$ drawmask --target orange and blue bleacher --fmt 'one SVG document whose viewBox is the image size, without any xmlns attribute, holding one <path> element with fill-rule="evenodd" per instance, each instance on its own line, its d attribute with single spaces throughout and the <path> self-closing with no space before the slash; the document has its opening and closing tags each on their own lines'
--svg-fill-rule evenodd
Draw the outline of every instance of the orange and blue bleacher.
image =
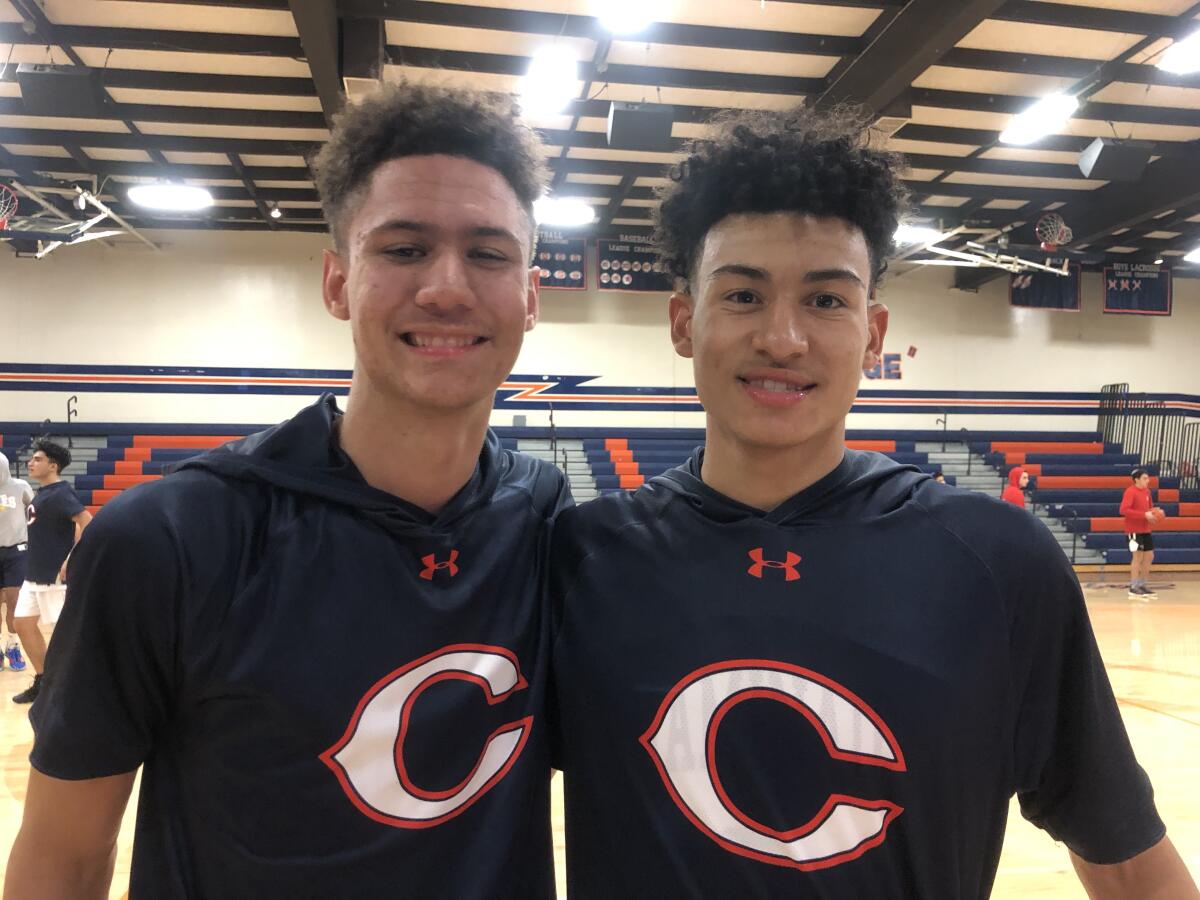
<svg viewBox="0 0 1200 900">
<path fill-rule="evenodd" d="M 1156 464 L 1142 464 L 1138 454 L 1125 453 L 1121 445 L 1101 442 L 999 442 L 972 445 L 975 451 L 984 453 L 986 459 L 1003 473 L 1020 464 L 1031 475 L 1032 499 L 1061 521 L 1069 531 L 1079 534 L 1083 547 L 1101 552 L 1107 564 L 1128 565 L 1132 558 L 1119 509 L 1125 490 L 1131 485 L 1130 472 L 1139 465 L 1151 475 L 1150 486 L 1155 505 L 1162 507 L 1168 518 L 1154 525 L 1156 564 L 1200 564 L 1200 489 L 1182 487 L 1180 478 L 1164 477 Z"/>
</svg>

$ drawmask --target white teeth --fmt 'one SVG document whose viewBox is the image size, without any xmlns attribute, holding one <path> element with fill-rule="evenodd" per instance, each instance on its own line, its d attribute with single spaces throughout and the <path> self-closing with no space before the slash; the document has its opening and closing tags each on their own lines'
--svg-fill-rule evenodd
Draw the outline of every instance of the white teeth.
<svg viewBox="0 0 1200 900">
<path fill-rule="evenodd" d="M 412 332 L 411 339 L 413 344 L 418 347 L 441 348 L 447 347 L 452 348 L 460 348 L 472 345 L 476 339 L 469 337 L 455 337 L 435 335 L 423 335 Z"/>
<path fill-rule="evenodd" d="M 774 380 L 764 379 L 755 379 L 747 382 L 753 387 L 774 392 L 782 392 L 791 393 L 804 391 L 803 389 L 796 385 Z"/>
</svg>

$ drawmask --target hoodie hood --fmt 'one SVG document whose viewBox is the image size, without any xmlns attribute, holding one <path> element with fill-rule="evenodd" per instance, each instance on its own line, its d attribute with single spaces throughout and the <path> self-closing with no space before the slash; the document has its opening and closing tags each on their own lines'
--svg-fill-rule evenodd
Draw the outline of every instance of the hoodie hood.
<svg viewBox="0 0 1200 900">
<path fill-rule="evenodd" d="M 921 484 L 932 481 L 931 476 L 924 474 L 915 466 L 899 464 L 878 453 L 847 450 L 840 464 L 829 474 L 767 513 L 741 503 L 716 491 L 703 482 L 700 476 L 704 450 L 699 447 L 686 463 L 651 480 L 648 485 L 675 493 L 685 498 L 703 515 L 713 520 L 726 523 L 756 518 L 783 526 L 798 526 L 847 520 L 857 521 L 885 515 L 903 506 Z"/>
<path fill-rule="evenodd" d="M 1025 471 L 1022 467 L 1019 466 L 1014 468 L 1009 472 L 1008 479 L 1008 485 L 1020 489 L 1020 480 Z"/>
<path fill-rule="evenodd" d="M 9 461 L 6 455 L 0 452 L 0 487 L 7 485 L 12 479 Z"/>
<path fill-rule="evenodd" d="M 358 513 L 402 533 L 446 530 L 473 510 L 490 501 L 506 465 L 511 465 L 511 456 L 503 451 L 497 437 L 489 429 L 474 474 L 437 515 L 369 485 L 338 443 L 334 426 L 341 414 L 332 395 L 327 394 L 291 419 L 271 428 L 227 444 L 181 463 L 174 471 L 201 470 L 226 480 L 248 481 L 354 508 Z"/>
</svg>

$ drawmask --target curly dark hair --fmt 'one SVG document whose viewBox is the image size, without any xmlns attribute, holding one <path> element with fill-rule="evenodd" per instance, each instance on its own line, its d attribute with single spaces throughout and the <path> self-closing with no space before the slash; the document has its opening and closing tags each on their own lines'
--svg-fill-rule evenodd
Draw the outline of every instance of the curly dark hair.
<svg viewBox="0 0 1200 900">
<path fill-rule="evenodd" d="M 45 454 L 49 461 L 56 465 L 60 473 L 71 464 L 72 457 L 70 451 L 65 447 L 53 441 L 43 439 L 35 442 L 33 446 L 33 453 L 40 452 Z"/>
<path fill-rule="evenodd" d="M 730 214 L 790 212 L 840 218 L 859 228 L 867 240 L 875 283 L 884 274 L 895 231 L 908 203 L 908 193 L 899 177 L 904 165 L 901 156 L 868 147 L 868 119 L 856 108 L 842 107 L 820 112 L 801 107 L 785 111 L 730 111 L 714 117 L 711 136 L 691 141 L 685 149 L 686 158 L 672 168 L 669 183 L 659 190 L 661 204 L 655 215 L 655 243 L 669 272 L 690 283 L 707 232 Z"/>
<path fill-rule="evenodd" d="M 519 119 L 519 111 L 512 99 L 465 89 L 403 82 L 386 86 L 336 115 L 330 139 L 311 160 L 326 219 L 338 250 L 344 250 L 344 229 L 349 211 L 379 165 L 391 160 L 409 156 L 442 154 L 466 158 L 495 169 L 507 180 L 533 224 L 533 203 L 543 194 L 547 181 L 543 145 L 536 132 Z"/>
</svg>

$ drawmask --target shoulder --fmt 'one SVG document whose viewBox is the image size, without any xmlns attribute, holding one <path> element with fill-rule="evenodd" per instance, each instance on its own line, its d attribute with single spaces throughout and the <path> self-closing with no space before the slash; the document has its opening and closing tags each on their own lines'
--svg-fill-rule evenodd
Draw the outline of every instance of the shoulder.
<svg viewBox="0 0 1200 900">
<path fill-rule="evenodd" d="M 500 451 L 499 456 L 502 472 L 499 489 L 515 492 L 528 497 L 535 511 L 546 518 L 552 517 L 559 506 L 560 497 L 567 491 L 567 481 L 561 470 L 550 462 L 519 452 L 505 449 Z"/>
<path fill-rule="evenodd" d="M 197 541 L 208 546 L 223 536 L 235 536 L 249 526 L 261 503 L 255 502 L 259 489 L 253 483 L 223 479 L 202 469 L 188 469 L 155 481 L 123 491 L 101 509 L 87 531 L 94 541 L 103 537 L 143 542 L 151 546 L 162 546 L 165 541 L 184 548 Z"/>
<path fill-rule="evenodd" d="M 553 544 L 559 549 L 578 548 L 593 552 L 601 550 L 623 535 L 644 524 L 653 517 L 660 518 L 663 507 L 676 495 L 658 485 L 648 484 L 635 491 L 620 491 L 604 495 L 563 511 L 556 522 Z"/>
</svg>

